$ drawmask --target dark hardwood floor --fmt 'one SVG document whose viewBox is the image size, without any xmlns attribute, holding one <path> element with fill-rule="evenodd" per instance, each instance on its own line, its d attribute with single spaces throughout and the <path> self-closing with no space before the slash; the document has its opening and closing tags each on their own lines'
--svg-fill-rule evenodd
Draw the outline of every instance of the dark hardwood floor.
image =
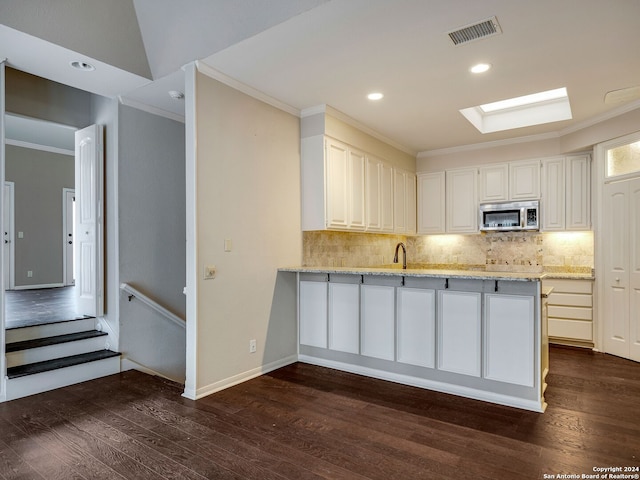
<svg viewBox="0 0 640 480">
<path fill-rule="evenodd" d="M 640 364 L 611 356 L 573 349 L 552 347 L 547 396 L 549 407 L 544 415 L 423 390 L 298 363 L 194 402 L 181 397 L 182 386 L 133 371 L 6 403 L 0 405 L 0 479 L 162 479 L 319 479 L 541 479 L 560 474 L 594 474 L 594 467 L 640 467 Z"/>
<path fill-rule="evenodd" d="M 5 327 L 9 329 L 75 319 L 83 317 L 76 305 L 75 286 L 27 290 L 5 290 Z"/>
</svg>

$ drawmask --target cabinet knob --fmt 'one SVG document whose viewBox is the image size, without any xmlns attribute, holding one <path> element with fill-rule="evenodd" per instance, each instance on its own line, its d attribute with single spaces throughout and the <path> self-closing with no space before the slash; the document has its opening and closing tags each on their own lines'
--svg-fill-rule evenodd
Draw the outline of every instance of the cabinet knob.
<svg viewBox="0 0 640 480">
<path fill-rule="evenodd" d="M 620 278 L 616 277 L 615 280 L 616 282 L 620 282 Z"/>
</svg>

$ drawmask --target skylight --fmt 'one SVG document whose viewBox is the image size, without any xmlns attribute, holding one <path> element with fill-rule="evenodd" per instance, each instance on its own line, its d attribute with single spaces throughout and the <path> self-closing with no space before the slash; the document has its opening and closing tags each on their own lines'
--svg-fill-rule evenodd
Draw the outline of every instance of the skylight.
<svg viewBox="0 0 640 480">
<path fill-rule="evenodd" d="M 556 89 L 508 99 L 459 110 L 481 133 L 488 133 L 571 119 L 572 115 L 566 88 Z"/>
</svg>

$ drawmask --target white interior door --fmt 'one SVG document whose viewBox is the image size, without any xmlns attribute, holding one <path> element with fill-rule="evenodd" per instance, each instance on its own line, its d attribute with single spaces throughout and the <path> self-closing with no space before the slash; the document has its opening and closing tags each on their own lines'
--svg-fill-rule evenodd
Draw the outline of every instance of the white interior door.
<svg viewBox="0 0 640 480">
<path fill-rule="evenodd" d="M 605 234 L 604 249 L 605 270 L 604 274 L 605 288 L 604 348 L 607 353 L 640 361 L 640 219 L 640 179 L 633 179 L 603 185 Z"/>
<path fill-rule="evenodd" d="M 64 188 L 63 191 L 63 284 L 66 286 L 71 286 L 75 284 L 74 262 L 75 233 L 74 235 L 75 211 L 75 190 Z"/>
<path fill-rule="evenodd" d="M 90 316 L 101 316 L 103 312 L 103 294 L 104 290 L 103 259 L 103 144 L 102 126 L 92 125 L 75 133 L 75 184 L 77 207 L 75 218 L 76 246 L 74 250 L 75 258 L 76 286 L 76 292 L 80 313 Z"/>
<path fill-rule="evenodd" d="M 4 189 L 3 217 L 4 231 L 4 286 L 5 290 L 14 289 L 15 285 L 15 281 L 14 268 L 15 264 L 14 219 L 14 182 L 5 182 Z"/>
</svg>

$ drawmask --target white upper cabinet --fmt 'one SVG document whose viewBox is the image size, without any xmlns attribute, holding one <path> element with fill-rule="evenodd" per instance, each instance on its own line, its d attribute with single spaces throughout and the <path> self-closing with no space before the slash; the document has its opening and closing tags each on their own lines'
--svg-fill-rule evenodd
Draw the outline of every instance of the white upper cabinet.
<svg viewBox="0 0 640 480">
<path fill-rule="evenodd" d="M 394 179 L 392 167 L 376 157 L 368 156 L 366 159 L 366 173 L 365 184 L 366 194 L 365 198 L 366 212 L 366 230 L 374 232 L 387 233 L 393 232 L 394 225 L 393 220 L 393 197 Z"/>
<path fill-rule="evenodd" d="M 417 179 L 418 221 L 417 230 L 418 234 L 437 234 L 446 232 L 445 215 L 445 172 L 434 172 L 436 173 L 418 174 Z"/>
<path fill-rule="evenodd" d="M 513 162 L 483 166 L 479 168 L 479 203 L 487 203 L 508 201 L 533 200 L 540 198 L 540 161 L 534 159 L 533 161 Z"/>
<path fill-rule="evenodd" d="M 591 168 L 590 155 L 581 155 L 579 156 L 571 156 L 566 158 L 566 230 L 591 230 L 590 186 L 591 178 L 590 174 Z"/>
<path fill-rule="evenodd" d="M 509 165 L 506 163 L 500 164 L 484 166 L 479 168 L 479 199 L 481 203 L 501 202 L 509 200 Z"/>
<path fill-rule="evenodd" d="M 509 162 L 509 199 L 514 201 L 519 200 L 535 200 L 540 198 L 540 160 L 532 160 L 534 161 Z"/>
<path fill-rule="evenodd" d="M 394 207 L 394 232 L 399 233 L 407 233 L 412 234 L 416 232 L 416 175 L 399 169 L 394 169 L 394 199 L 393 203 Z"/>
<path fill-rule="evenodd" d="M 477 233 L 478 227 L 477 176 L 477 170 L 476 167 L 446 171 L 446 229 L 448 233 Z"/>
<path fill-rule="evenodd" d="M 347 188 L 349 211 L 348 219 L 349 221 L 349 228 L 353 230 L 365 230 L 365 156 L 362 152 L 349 148 L 348 153 L 348 160 L 349 176 Z"/>
<path fill-rule="evenodd" d="M 542 226 L 545 231 L 586 230 L 591 229 L 590 207 L 590 176 L 591 164 L 589 155 L 577 155 L 579 156 L 559 157 L 543 160 L 542 179 Z"/>
<path fill-rule="evenodd" d="M 301 138 L 302 214 L 302 230 L 307 231 L 320 230 L 367 231 L 379 233 L 416 233 L 416 193 L 415 174 L 396 169 L 385 161 L 344 143 L 323 135 Z"/>
<path fill-rule="evenodd" d="M 565 227 L 565 161 L 563 157 L 545 159 L 542 163 L 542 197 L 541 201 L 542 223 L 542 229 L 545 231 L 562 231 Z"/>
</svg>

